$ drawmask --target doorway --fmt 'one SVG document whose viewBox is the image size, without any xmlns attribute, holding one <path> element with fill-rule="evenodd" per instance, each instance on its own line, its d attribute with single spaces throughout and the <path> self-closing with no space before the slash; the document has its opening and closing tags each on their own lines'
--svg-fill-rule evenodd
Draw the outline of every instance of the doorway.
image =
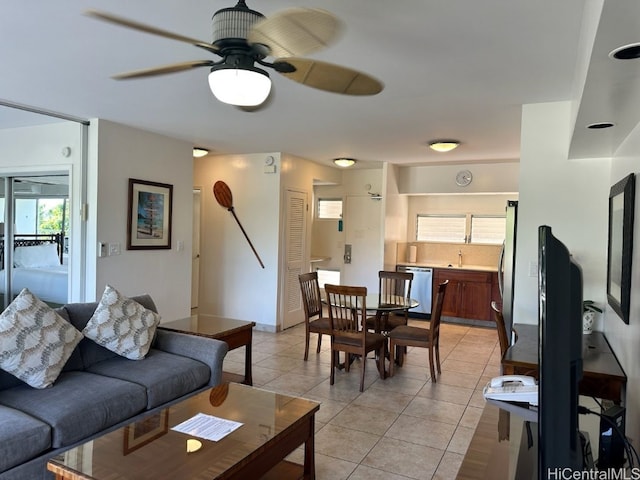
<svg viewBox="0 0 640 480">
<path fill-rule="evenodd" d="M 193 188 L 193 200 L 192 241 L 192 261 L 191 284 L 191 314 L 196 314 L 198 309 L 199 301 L 200 271 L 200 242 L 202 199 L 202 191 L 200 187 Z"/>
<path fill-rule="evenodd" d="M 69 296 L 69 280 L 68 269 L 70 254 L 70 216 L 69 175 L 65 173 L 55 173 L 21 175 L 0 177 L 0 264 L 2 268 L 0 276 L 0 292 L 5 309 L 23 288 L 28 288 L 36 297 L 53 306 L 58 306 L 67 303 Z"/>
</svg>

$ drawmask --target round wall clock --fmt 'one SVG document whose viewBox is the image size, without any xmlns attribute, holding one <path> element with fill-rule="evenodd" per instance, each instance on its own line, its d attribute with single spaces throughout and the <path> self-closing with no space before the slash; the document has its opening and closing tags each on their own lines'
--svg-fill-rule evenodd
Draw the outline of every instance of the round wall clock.
<svg viewBox="0 0 640 480">
<path fill-rule="evenodd" d="M 468 186 L 472 181 L 472 175 L 471 171 L 467 170 L 460 170 L 456 175 L 456 184 L 459 186 L 463 186 L 461 187 Z"/>
</svg>

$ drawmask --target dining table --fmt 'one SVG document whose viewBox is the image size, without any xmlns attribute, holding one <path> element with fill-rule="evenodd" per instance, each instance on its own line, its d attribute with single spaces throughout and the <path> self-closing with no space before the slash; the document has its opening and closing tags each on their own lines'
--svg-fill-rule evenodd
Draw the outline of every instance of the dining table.
<svg viewBox="0 0 640 480">
<path fill-rule="evenodd" d="M 378 333 L 387 334 L 388 330 L 386 323 L 389 313 L 414 308 L 420 305 L 418 300 L 400 295 L 395 295 L 375 293 L 368 293 L 365 298 L 365 307 L 367 311 L 371 311 L 375 310 L 375 324 L 374 331 Z M 321 288 L 321 300 L 325 305 L 328 301 L 323 288 Z M 338 369 L 344 369 L 344 363 L 338 363 Z M 339 305 L 342 307 L 349 307 L 349 305 Z M 361 306 L 356 304 L 355 309 Z M 353 355 L 351 362 L 355 357 Z"/>
<path fill-rule="evenodd" d="M 400 295 L 392 295 L 376 293 L 372 293 L 365 296 L 366 309 L 371 311 L 375 309 L 375 327 L 374 329 L 376 333 L 385 333 L 389 331 L 387 321 L 390 313 L 418 307 L 420 305 L 418 300 Z"/>
</svg>

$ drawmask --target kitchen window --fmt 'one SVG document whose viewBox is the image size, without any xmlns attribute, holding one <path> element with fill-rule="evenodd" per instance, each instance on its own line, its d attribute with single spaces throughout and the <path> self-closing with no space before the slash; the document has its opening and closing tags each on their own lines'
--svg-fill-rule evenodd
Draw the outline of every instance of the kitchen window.
<svg viewBox="0 0 640 480">
<path fill-rule="evenodd" d="M 471 218 L 471 222 L 470 243 L 495 244 L 501 245 L 505 239 L 506 217 L 504 216 L 472 215 Z"/>
<path fill-rule="evenodd" d="M 317 213 L 316 217 L 319 219 L 342 219 L 342 213 L 343 203 L 342 199 L 330 198 L 319 198 L 317 205 Z"/>
<path fill-rule="evenodd" d="M 432 214 L 419 214 L 417 218 L 416 233 L 416 240 L 430 242 L 486 244 L 500 244 L 504 241 L 506 220 L 505 216 L 493 215 L 483 215 L 461 214 L 450 215 Z"/>
</svg>

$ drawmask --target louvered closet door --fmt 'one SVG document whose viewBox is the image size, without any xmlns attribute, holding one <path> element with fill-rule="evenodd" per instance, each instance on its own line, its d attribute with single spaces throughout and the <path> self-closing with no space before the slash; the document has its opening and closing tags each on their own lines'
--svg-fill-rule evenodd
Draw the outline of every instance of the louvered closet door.
<svg viewBox="0 0 640 480">
<path fill-rule="evenodd" d="M 286 273 L 284 295 L 285 303 L 283 323 L 283 328 L 288 328 L 304 321 L 302 301 L 298 278 L 299 274 L 306 272 L 305 265 L 306 226 L 307 208 L 307 194 L 303 192 L 287 190 L 286 199 L 287 208 L 286 215 L 286 244 L 285 248 L 286 268 Z"/>
</svg>

